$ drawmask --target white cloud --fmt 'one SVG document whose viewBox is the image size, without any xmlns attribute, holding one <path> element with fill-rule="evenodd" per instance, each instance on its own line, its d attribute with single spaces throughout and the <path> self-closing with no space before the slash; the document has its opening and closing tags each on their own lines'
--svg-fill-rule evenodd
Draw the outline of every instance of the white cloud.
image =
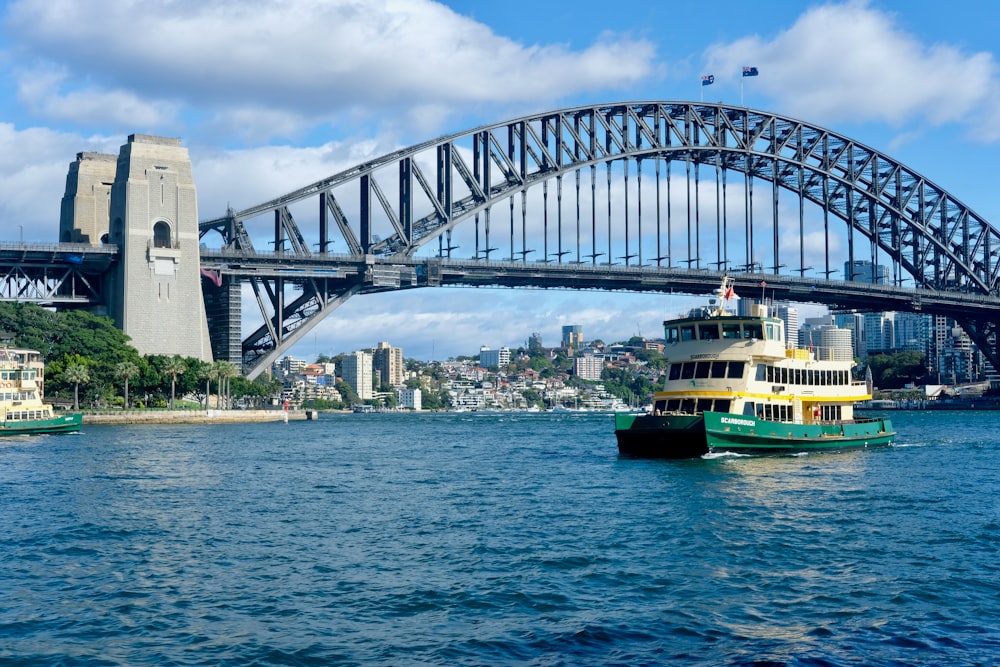
<svg viewBox="0 0 1000 667">
<path fill-rule="evenodd" d="M 649 42 L 607 34 L 582 51 L 559 44 L 527 45 L 495 33 L 488 27 L 429 0 L 290 0 L 228 1 L 207 3 L 182 0 L 158 3 L 117 0 L 102 3 L 101 10 L 73 0 L 20 0 L 9 5 L 5 23 L 16 52 L 67 72 L 59 90 L 44 90 L 56 102 L 39 102 L 40 109 L 63 114 L 67 106 L 57 102 L 73 94 L 71 81 L 83 81 L 84 102 L 102 90 L 139 98 L 181 100 L 190 108 L 211 108 L 223 115 L 251 117 L 267 107 L 270 114 L 286 112 L 285 121 L 271 128 L 280 135 L 295 131 L 295 126 L 327 120 L 362 109 L 392 110 L 397 116 L 412 108 L 420 114 L 429 106 L 448 109 L 477 104 L 512 104 L 555 100 L 572 93 L 624 87 L 654 75 L 654 46 Z M 79 120 L 88 120 L 90 103 Z M 245 124 L 268 126 L 267 120 Z"/>
<path fill-rule="evenodd" d="M 543 344 L 548 347 L 559 345 L 562 325 L 581 325 L 586 339 L 601 339 L 608 343 L 625 340 L 638 333 L 651 338 L 663 336 L 662 323 L 665 317 L 684 312 L 693 305 L 704 305 L 703 297 L 680 297 L 655 294 L 468 288 L 427 288 L 355 297 L 333 312 L 298 343 L 290 354 L 312 361 L 317 354 L 334 354 L 372 347 L 383 339 L 403 348 L 405 357 L 429 360 L 477 354 L 481 344 L 493 348 L 523 346 L 533 332 L 541 332 Z"/>
<path fill-rule="evenodd" d="M 69 165 L 80 151 L 115 152 L 124 141 L 97 136 L 87 138 L 42 128 L 19 131 L 10 123 L 0 123 L 0 146 L 5 147 L 0 153 L 0 239 L 14 240 L 20 238 L 22 232 L 26 242 L 57 242 L 60 204 Z"/>
<path fill-rule="evenodd" d="M 39 69 L 21 71 L 18 76 L 19 82 L 19 99 L 36 113 L 57 121 L 69 121 L 97 126 L 127 127 L 132 131 L 163 131 L 171 127 L 176 127 L 179 108 L 177 104 L 160 100 L 146 100 L 126 90 L 104 90 L 97 88 L 84 88 L 60 93 L 67 76 L 66 72 Z"/>
<path fill-rule="evenodd" d="M 843 4 L 826 4 L 808 10 L 788 29 L 769 40 L 755 35 L 731 43 L 714 45 L 706 51 L 709 69 L 739 78 L 742 65 L 757 65 L 761 76 L 746 80 L 746 90 L 764 92 L 775 101 L 774 107 L 789 115 L 819 122 L 852 122 L 881 121 L 895 126 L 914 121 L 934 125 L 965 121 L 996 87 L 997 65 L 991 53 L 968 53 L 947 44 L 926 44 L 897 26 L 893 15 L 871 8 L 866 1 L 854 1 Z"/>
</svg>

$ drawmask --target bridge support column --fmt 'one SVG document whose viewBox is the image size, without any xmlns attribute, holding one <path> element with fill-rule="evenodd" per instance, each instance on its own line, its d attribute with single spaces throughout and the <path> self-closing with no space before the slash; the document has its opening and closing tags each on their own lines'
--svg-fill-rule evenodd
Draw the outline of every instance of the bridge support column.
<svg viewBox="0 0 1000 667">
<path fill-rule="evenodd" d="M 214 279 L 203 281 L 203 291 L 208 324 L 211 338 L 214 359 L 228 361 L 242 369 L 242 332 L 241 328 L 242 316 L 241 286 L 239 280 L 229 276 L 220 276 L 218 280 Z"/>
<path fill-rule="evenodd" d="M 119 328 L 132 339 L 132 343 L 141 354 L 178 355 L 212 361 L 212 355 L 201 285 L 197 202 L 189 155 L 178 139 L 132 134 L 119 153 L 115 180 L 111 190 L 110 223 L 110 242 L 118 245 L 120 261 L 114 272 L 108 297 L 109 311 Z"/>
</svg>

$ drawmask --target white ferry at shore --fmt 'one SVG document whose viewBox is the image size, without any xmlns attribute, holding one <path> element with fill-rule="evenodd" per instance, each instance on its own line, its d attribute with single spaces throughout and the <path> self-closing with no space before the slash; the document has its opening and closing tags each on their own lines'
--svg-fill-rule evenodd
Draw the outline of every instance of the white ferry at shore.
<svg viewBox="0 0 1000 667">
<path fill-rule="evenodd" d="M 895 434 L 889 419 L 856 419 L 853 412 L 855 403 L 871 399 L 871 383 L 851 379 L 853 361 L 820 359 L 810 350 L 789 348 L 784 339 L 784 321 L 769 315 L 766 304 L 752 304 L 750 316 L 739 316 L 725 309 L 725 304 L 735 296 L 732 279 L 726 277 L 711 307 L 695 310 L 686 317 L 664 322 L 668 365 L 663 390 L 655 393 L 652 410 L 647 414 L 616 414 L 616 435 L 620 454 L 656 458 L 692 458 L 715 452 L 780 453 L 857 448 L 892 444 Z"/>
<path fill-rule="evenodd" d="M 68 413 L 56 414 L 52 406 L 42 402 L 42 380 L 44 368 L 38 351 L 0 348 L 0 436 L 73 432 L 79 430 L 82 422 L 82 415 L 78 413 Z"/>
</svg>

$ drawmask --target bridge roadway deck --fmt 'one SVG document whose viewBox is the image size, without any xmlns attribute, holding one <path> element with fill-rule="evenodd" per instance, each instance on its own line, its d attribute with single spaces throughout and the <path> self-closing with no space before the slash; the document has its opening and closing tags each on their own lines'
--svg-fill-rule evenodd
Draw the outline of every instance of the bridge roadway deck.
<svg viewBox="0 0 1000 667">
<path fill-rule="evenodd" d="M 680 295 L 709 294 L 717 288 L 724 273 L 719 271 L 616 264 L 517 262 L 364 255 L 317 255 L 307 256 L 201 248 L 201 267 L 245 280 L 255 278 L 268 280 L 282 278 L 294 284 L 322 278 L 334 287 L 362 285 L 361 293 L 434 286 L 488 286 L 672 293 Z M 824 304 L 836 308 L 882 311 L 926 312 L 960 318 L 971 317 L 1000 321 L 1000 297 L 955 291 L 936 291 L 848 281 L 830 281 L 763 273 L 729 273 L 735 280 L 736 293 L 756 299 L 763 290 L 768 299 Z M 68 304 L 89 303 L 99 300 L 97 277 L 103 275 L 117 259 L 118 247 L 81 244 L 22 244 L 0 243 L 0 267 L 8 287 L 0 296 L 4 300 L 26 300 Z M 34 294 L 25 289 L 24 283 L 33 278 L 51 283 L 47 292 Z M 81 276 L 91 278 L 84 287 L 75 287 Z"/>
<path fill-rule="evenodd" d="M 304 257 L 277 253 L 253 253 L 202 249 L 201 262 L 203 268 L 242 278 L 283 279 L 292 282 L 323 278 L 350 285 L 362 282 L 366 293 L 408 288 L 442 286 L 489 286 L 673 293 L 678 295 L 709 294 L 717 289 L 724 274 L 733 277 L 737 294 L 757 299 L 763 291 L 767 299 L 823 304 L 836 308 L 881 311 L 927 312 L 955 317 L 1000 318 L 1000 297 L 954 291 L 917 289 L 848 281 L 830 281 L 763 273 L 727 273 L 719 271 L 615 264 L 514 262 L 441 259 L 437 258 L 334 255 Z M 406 276 L 415 276 L 415 280 L 407 282 Z"/>
</svg>

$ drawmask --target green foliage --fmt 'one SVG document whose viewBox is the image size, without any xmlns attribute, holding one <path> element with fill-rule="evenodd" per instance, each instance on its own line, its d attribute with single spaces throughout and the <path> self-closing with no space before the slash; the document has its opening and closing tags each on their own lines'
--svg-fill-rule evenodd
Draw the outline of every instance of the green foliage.
<svg viewBox="0 0 1000 667">
<path fill-rule="evenodd" d="M 924 360 L 924 355 L 919 352 L 908 351 L 889 354 L 883 354 L 873 355 L 868 358 L 868 364 L 871 369 L 875 386 L 881 389 L 898 389 L 909 383 L 922 383 L 926 378 L 927 372 Z"/>
<path fill-rule="evenodd" d="M 335 386 L 347 405 L 355 405 L 363 403 L 357 393 L 351 385 L 342 380 L 338 380 Z"/>
<path fill-rule="evenodd" d="M 640 403 L 648 402 L 656 388 L 648 377 L 633 373 L 624 368 L 605 368 L 602 372 L 602 380 L 606 390 L 610 393 L 627 402 L 631 402 L 634 396 Z"/>
</svg>

